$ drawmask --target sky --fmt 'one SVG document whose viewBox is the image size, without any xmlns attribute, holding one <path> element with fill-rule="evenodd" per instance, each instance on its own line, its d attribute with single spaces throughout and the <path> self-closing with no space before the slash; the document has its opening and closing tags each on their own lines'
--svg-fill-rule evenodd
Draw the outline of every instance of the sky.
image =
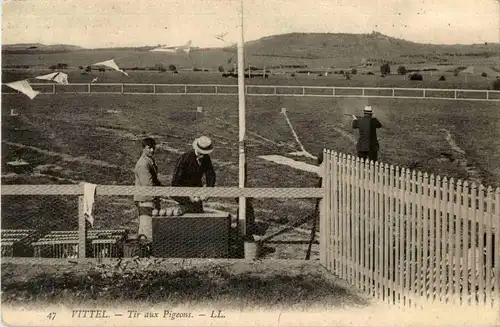
<svg viewBox="0 0 500 327">
<path fill-rule="evenodd" d="M 204 47 L 225 46 L 213 35 L 227 32 L 225 39 L 229 42 L 237 42 L 239 37 L 239 0 L 62 0 L 4 0 L 2 4 L 2 44 L 20 43 L 73 44 L 88 48 L 125 46 L 164 45 L 177 46 L 192 40 L 194 46 Z M 415 42 L 439 44 L 467 44 L 499 41 L 499 0 L 244 0 L 244 39 L 248 41 L 271 35 L 295 32 L 346 33 L 370 33 L 374 31 Z"/>
</svg>

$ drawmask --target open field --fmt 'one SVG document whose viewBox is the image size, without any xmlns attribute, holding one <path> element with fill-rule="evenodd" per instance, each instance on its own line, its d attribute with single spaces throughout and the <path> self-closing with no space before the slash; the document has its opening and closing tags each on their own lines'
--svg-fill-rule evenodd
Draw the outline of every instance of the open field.
<svg viewBox="0 0 500 327">
<path fill-rule="evenodd" d="M 323 76 L 300 74 L 293 76 L 286 74 L 271 75 L 267 78 L 258 77 L 245 79 L 247 85 L 290 85 L 351 87 L 426 88 L 465 89 L 477 89 L 486 90 L 491 89 L 492 83 L 496 78 L 495 76 L 482 77 L 478 74 L 454 76 L 451 72 L 436 72 L 432 73 L 422 72 L 424 81 L 411 81 L 407 77 L 399 75 L 392 75 L 381 77 L 379 73 L 372 75 L 364 75 L 360 74 L 352 75 L 348 81 L 342 74 L 330 74 Z M 90 83 L 93 78 L 98 77 L 98 83 L 134 83 L 157 84 L 214 84 L 237 85 L 237 78 L 225 78 L 218 72 L 204 72 L 182 71 L 175 75 L 170 72 L 144 71 L 129 71 L 127 76 L 115 71 L 83 73 L 77 70 L 61 70 L 68 74 L 69 83 Z M 52 73 L 51 70 L 16 69 L 17 70 L 2 70 L 2 84 L 23 79 L 29 79 L 33 83 L 42 83 L 42 80 L 32 79 L 36 76 Z M 13 92 L 6 86 L 2 86 L 2 92 Z M 445 75 L 446 81 L 438 81 L 441 75 Z"/>
<path fill-rule="evenodd" d="M 217 173 L 217 186 L 236 186 L 238 181 L 237 128 L 237 97 L 174 96 L 154 97 L 135 95 L 106 96 L 108 95 L 40 95 L 32 101 L 22 95 L 6 95 L 2 101 L 2 184 L 76 183 L 82 181 L 104 184 L 132 185 L 133 179 L 132 170 L 140 153 L 140 139 L 148 135 L 156 138 L 159 148 L 156 159 L 159 166 L 160 178 L 165 184 L 169 184 L 175 160 L 181 152 L 190 148 L 192 140 L 201 134 L 212 136 L 216 143 L 216 150 L 212 156 Z M 248 187 L 314 187 L 318 179 L 317 175 L 262 160 L 257 156 L 276 154 L 290 157 L 289 153 L 299 149 L 280 109 L 285 107 L 301 141 L 309 153 L 318 154 L 324 147 L 347 154 L 354 154 L 354 134 L 345 113 L 359 113 L 364 104 L 372 105 L 384 127 L 379 134 L 381 146 L 380 161 L 443 176 L 467 179 L 493 186 L 500 185 L 500 109 L 496 103 L 473 103 L 464 101 L 375 99 L 341 99 L 270 97 L 249 97 L 247 101 L 248 159 Z M 76 199 L 50 196 L 42 197 L 21 197 L 3 197 L 2 228 L 76 229 Z M 96 199 L 96 227 L 133 228 L 136 223 L 136 214 L 131 197 L 104 197 Z M 312 213 L 315 203 L 311 200 L 255 200 L 258 221 L 297 221 Z M 18 158 L 28 161 L 34 169 L 32 175 L 18 175 L 11 172 L 5 163 Z M 278 255 L 284 258 L 295 252 L 302 258 L 307 244 L 285 246 L 286 250 L 277 249 Z M 211 203 L 216 207 L 234 212 L 236 203 L 227 200 Z M 13 107 L 21 115 L 11 117 L 9 113 Z M 203 106 L 203 113 L 196 113 L 196 106 Z M 314 163 L 310 159 L 294 159 Z M 113 114 L 106 110 L 117 110 Z"/>
</svg>

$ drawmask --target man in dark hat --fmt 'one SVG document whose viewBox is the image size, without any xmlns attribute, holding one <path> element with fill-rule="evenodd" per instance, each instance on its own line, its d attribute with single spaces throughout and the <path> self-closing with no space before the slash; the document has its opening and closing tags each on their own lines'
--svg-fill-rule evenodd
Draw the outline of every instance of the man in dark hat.
<svg viewBox="0 0 500 327">
<path fill-rule="evenodd" d="M 202 179 L 204 175 L 206 179 L 206 187 L 212 187 L 215 185 L 216 175 L 209 155 L 213 152 L 214 148 L 212 140 L 208 137 L 202 136 L 194 140 L 192 145 L 193 149 L 181 155 L 176 164 L 172 179 L 172 186 L 189 187 L 202 187 L 203 183 Z M 202 201 L 207 199 L 204 197 L 171 197 L 181 205 L 181 213 L 192 212 L 198 213 L 203 211 Z"/>
<path fill-rule="evenodd" d="M 373 111 L 371 106 L 365 106 L 364 111 L 364 117 L 358 118 L 357 116 L 353 115 L 352 127 L 359 130 L 359 138 L 357 144 L 357 149 L 358 157 L 362 159 L 373 161 L 378 161 L 378 155 L 379 145 L 377 137 L 377 129 L 382 127 L 382 125 L 378 119 L 373 116 Z"/>
</svg>

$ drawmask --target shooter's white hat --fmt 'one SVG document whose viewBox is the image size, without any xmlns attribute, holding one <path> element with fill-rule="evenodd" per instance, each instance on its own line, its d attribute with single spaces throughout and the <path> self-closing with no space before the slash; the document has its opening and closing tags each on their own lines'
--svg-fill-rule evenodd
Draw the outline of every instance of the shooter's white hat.
<svg viewBox="0 0 500 327">
<path fill-rule="evenodd" d="M 364 113 L 367 113 L 372 114 L 373 112 L 372 107 L 370 106 L 365 106 L 364 111 Z"/>
<path fill-rule="evenodd" d="M 213 152 L 214 148 L 212 140 L 209 137 L 203 136 L 200 137 L 194 140 L 193 144 L 192 144 L 194 149 L 199 153 L 204 154 L 209 154 Z"/>
</svg>

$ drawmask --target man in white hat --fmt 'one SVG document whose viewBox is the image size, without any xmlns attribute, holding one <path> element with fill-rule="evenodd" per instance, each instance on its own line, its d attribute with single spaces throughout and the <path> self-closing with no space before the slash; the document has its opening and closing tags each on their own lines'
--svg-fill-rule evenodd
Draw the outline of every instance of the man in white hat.
<svg viewBox="0 0 500 327">
<path fill-rule="evenodd" d="M 208 137 L 202 136 L 194 140 L 192 145 L 193 149 L 181 155 L 176 164 L 172 179 L 172 186 L 189 187 L 203 187 L 202 177 L 205 176 L 207 188 L 215 186 L 216 175 L 209 155 L 213 152 L 214 148 L 212 140 Z M 171 197 L 181 205 L 181 212 L 203 212 L 202 202 L 207 198 L 187 197 Z"/>
<path fill-rule="evenodd" d="M 359 118 L 353 114 L 353 118 L 352 127 L 359 130 L 359 138 L 357 144 L 357 149 L 358 157 L 362 159 L 373 161 L 378 161 L 378 155 L 379 145 L 377 135 L 377 129 L 382 127 L 382 125 L 378 119 L 373 116 L 373 110 L 371 106 L 365 106 L 364 111 L 364 117 Z"/>
</svg>

